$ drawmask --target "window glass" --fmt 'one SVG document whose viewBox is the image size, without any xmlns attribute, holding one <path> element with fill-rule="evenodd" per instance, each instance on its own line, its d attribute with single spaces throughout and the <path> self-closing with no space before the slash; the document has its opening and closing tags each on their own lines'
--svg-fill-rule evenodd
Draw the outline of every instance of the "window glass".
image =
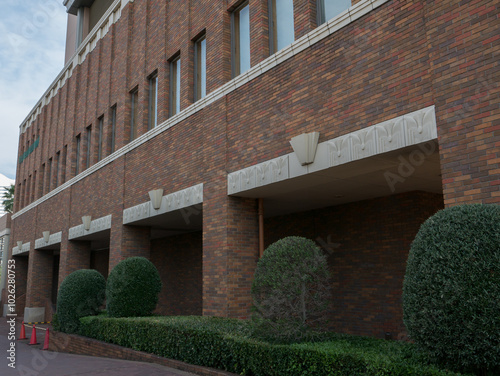
<svg viewBox="0 0 500 376">
<path fill-rule="evenodd" d="M 233 17 L 233 71 L 233 75 L 236 76 L 245 72 L 250 69 L 250 15 L 248 2 L 234 12 Z"/>
<path fill-rule="evenodd" d="M 206 96 L 206 39 L 204 36 L 195 43 L 195 100 L 201 99 Z"/>
<path fill-rule="evenodd" d="M 293 4 L 293 0 L 272 0 L 272 18 L 273 41 L 272 49 L 275 53 L 290 44 L 294 41 L 294 25 Z"/>
<path fill-rule="evenodd" d="M 319 17 L 320 23 L 326 22 L 339 14 L 351 6 L 351 0 L 320 0 L 319 8 L 318 10 L 320 15 Z"/>
<path fill-rule="evenodd" d="M 149 81 L 149 112 L 148 125 L 148 129 L 154 128 L 157 124 L 157 112 L 158 82 L 156 74 L 155 76 L 151 77 Z"/>
<path fill-rule="evenodd" d="M 130 93 L 131 107 L 131 120 L 130 139 L 131 141 L 135 139 L 137 136 L 137 130 L 138 108 L 138 90 L 134 90 L 134 91 Z"/>
<path fill-rule="evenodd" d="M 174 59 L 170 64 L 171 75 L 170 80 L 170 115 L 172 116 L 180 112 L 180 89 L 181 81 L 180 83 L 181 73 L 181 60 L 179 56 L 178 58 Z"/>
</svg>

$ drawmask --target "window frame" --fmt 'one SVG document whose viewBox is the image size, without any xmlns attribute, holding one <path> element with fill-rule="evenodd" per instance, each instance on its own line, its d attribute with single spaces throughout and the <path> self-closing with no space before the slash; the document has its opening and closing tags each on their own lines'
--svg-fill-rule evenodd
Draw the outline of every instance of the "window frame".
<svg viewBox="0 0 500 376">
<path fill-rule="evenodd" d="M 332 18 L 326 20 L 326 10 L 325 1 L 328 1 L 326 0 L 317 0 L 316 7 L 317 5 L 317 25 L 319 26 L 327 22 Z M 352 2 L 350 2 L 351 4 L 347 9 L 351 6 L 352 6 Z"/>
<path fill-rule="evenodd" d="M 270 55 L 274 54 L 281 50 L 277 48 L 279 43 L 278 39 L 278 32 L 277 9 L 277 0 L 268 0 L 268 10 L 269 18 L 268 16 L 269 24 L 269 43 Z M 295 22 L 293 22 L 292 27 L 293 38 L 292 43 L 295 41 Z M 295 15 L 293 3 L 293 0 L 288 0 L 292 2 L 292 18 L 294 19 Z"/>
<path fill-rule="evenodd" d="M 98 133 L 98 150 L 97 161 L 100 161 L 103 157 L 103 145 L 104 119 L 104 115 L 101 115 L 98 119 L 98 128 L 99 126 Z"/>
<path fill-rule="evenodd" d="M 206 34 L 204 31 L 203 34 L 195 40 L 194 45 L 194 76 L 193 74 L 194 82 L 194 101 L 200 100 L 206 96 L 206 61 L 207 41 Z M 202 47 L 204 42 L 204 48 Z"/>
<path fill-rule="evenodd" d="M 150 130 L 157 126 L 158 97 L 158 74 L 156 70 L 155 72 L 148 77 L 148 130 Z"/>
<path fill-rule="evenodd" d="M 86 129 L 86 161 L 85 165 L 87 170 L 91 165 L 91 159 L 92 155 L 91 151 L 92 145 L 92 125 L 89 125 Z"/>
<path fill-rule="evenodd" d="M 132 141 L 137 138 L 138 118 L 138 107 L 139 103 L 138 94 L 138 86 L 131 91 L 130 92 L 130 104 L 131 108 L 130 129 L 130 141 Z"/>
<path fill-rule="evenodd" d="M 249 0 L 244 1 L 236 8 L 231 12 L 231 60 L 232 78 L 236 77 L 245 72 L 241 72 L 241 51 L 240 38 L 241 34 L 240 29 L 240 12 L 246 7 L 250 8 Z M 251 59 L 251 54 L 251 50 L 249 50 L 249 59 Z M 249 21 L 249 29 L 248 31 L 250 35 L 250 18 Z M 250 69 L 251 67 L 251 60 L 250 61 Z M 249 49 L 252 47 L 249 45 Z"/>
<path fill-rule="evenodd" d="M 169 64 L 170 70 L 170 81 L 169 98 L 170 96 L 169 105 L 169 116 L 171 117 L 175 115 L 181 111 L 181 97 L 180 99 L 181 91 L 180 83 L 181 75 L 181 57 L 179 52 L 171 59 Z"/>
<path fill-rule="evenodd" d="M 110 107 L 110 109 L 111 114 L 110 115 L 111 131 L 110 148 L 110 154 L 114 153 L 116 146 L 116 120 L 117 104 L 114 105 Z"/>
<path fill-rule="evenodd" d="M 75 176 L 77 176 L 80 172 L 80 167 L 81 141 L 81 134 L 78 134 L 76 137 L 76 151 L 75 155 L 76 159 L 75 170 Z M 44 188 L 43 191 L 45 190 Z"/>
</svg>

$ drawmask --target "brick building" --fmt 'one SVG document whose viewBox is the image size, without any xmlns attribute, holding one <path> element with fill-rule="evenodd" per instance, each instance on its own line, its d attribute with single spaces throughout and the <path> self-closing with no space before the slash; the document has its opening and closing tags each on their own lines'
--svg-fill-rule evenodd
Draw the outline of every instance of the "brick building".
<svg viewBox="0 0 500 376">
<path fill-rule="evenodd" d="M 499 2 L 483 0 L 469 1 L 325 0 L 169 0 L 65 0 L 69 15 L 67 64 L 21 126 L 15 209 L 12 219 L 12 255 L 16 261 L 19 295 L 25 295 L 25 320 L 50 318 L 59 283 L 71 272 L 81 268 L 95 268 L 105 275 L 122 259 L 136 255 L 148 257 L 159 269 L 164 284 L 158 309 L 161 314 L 248 317 L 251 305 L 250 286 L 258 257 L 264 247 L 287 235 L 301 235 L 315 240 L 327 251 L 333 274 L 333 296 L 330 310 L 332 330 L 383 337 L 387 331 L 395 338 L 402 330 L 401 290 L 409 247 L 421 223 L 442 207 L 465 203 L 496 203 L 500 202 L 499 19 Z"/>
</svg>

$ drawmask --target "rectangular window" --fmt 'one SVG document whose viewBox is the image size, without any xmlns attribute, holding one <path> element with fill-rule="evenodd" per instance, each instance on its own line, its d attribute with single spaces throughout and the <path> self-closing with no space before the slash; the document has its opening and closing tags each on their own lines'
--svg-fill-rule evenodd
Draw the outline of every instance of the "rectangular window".
<svg viewBox="0 0 500 376">
<path fill-rule="evenodd" d="M 202 37 L 198 39 L 195 43 L 195 52 L 194 56 L 195 60 L 194 69 L 195 69 L 194 82 L 194 100 L 196 101 L 206 96 L 206 38 L 204 34 Z"/>
<path fill-rule="evenodd" d="M 79 174 L 80 170 L 80 161 L 81 143 L 81 135 L 77 135 L 79 136 L 76 136 L 76 157 L 75 172 L 75 176 Z"/>
<path fill-rule="evenodd" d="M 111 152 L 112 154 L 115 150 L 116 138 L 116 105 L 114 105 L 111 109 L 111 144 L 110 146 Z"/>
<path fill-rule="evenodd" d="M 92 128 L 90 125 L 86 130 L 87 145 L 86 154 L 86 168 L 89 168 L 91 164 L 91 158 L 92 138 Z"/>
<path fill-rule="evenodd" d="M 44 195 L 45 189 L 45 164 L 42 164 L 40 177 L 39 188 L 39 192 L 38 196 L 41 197 Z"/>
<path fill-rule="evenodd" d="M 26 195 L 27 193 L 27 204 L 30 204 L 31 202 L 31 175 L 29 175 L 28 180 L 27 190 Z"/>
<path fill-rule="evenodd" d="M 170 117 L 180 112 L 180 92 L 181 86 L 180 88 L 181 68 L 181 60 L 179 55 L 178 57 L 171 61 L 170 66 Z"/>
<path fill-rule="evenodd" d="M 104 120 L 104 116 L 101 116 L 98 120 L 98 128 L 99 126 L 98 133 L 98 156 L 97 160 L 99 161 L 102 159 L 103 155 L 103 142 Z"/>
<path fill-rule="evenodd" d="M 138 89 L 136 89 L 130 93 L 131 103 L 131 120 L 130 137 L 130 141 L 134 140 L 137 136 L 138 118 L 138 103 L 139 105 L 138 98 Z"/>
<path fill-rule="evenodd" d="M 148 116 L 148 130 L 152 129 L 152 128 L 156 127 L 157 123 L 157 109 L 158 87 L 158 80 L 156 72 L 149 80 L 149 93 Z"/>
<path fill-rule="evenodd" d="M 270 40 L 270 50 L 272 54 L 282 49 L 288 45 L 294 42 L 294 23 L 293 0 L 269 0 Z"/>
<path fill-rule="evenodd" d="M 37 172 L 35 169 L 33 176 L 33 180 L 32 185 L 33 183 L 31 190 L 31 202 L 32 202 L 36 199 L 35 194 L 36 196 L 37 186 L 36 188 L 37 180 Z"/>
<path fill-rule="evenodd" d="M 250 69 L 250 18 L 248 1 L 246 1 L 232 13 L 232 62 L 233 78 L 245 72 Z"/>
<path fill-rule="evenodd" d="M 59 180 L 60 162 L 60 151 L 56 153 L 56 164 L 55 181 L 55 188 L 57 188 L 59 184 Z"/>
<path fill-rule="evenodd" d="M 318 20 L 318 26 L 326 22 L 342 12 L 347 9 L 351 6 L 351 0 L 318 0 L 317 6 Z"/>
<path fill-rule="evenodd" d="M 63 156 L 62 173 L 61 179 L 61 183 L 64 183 L 66 180 L 66 176 L 67 158 L 67 145 L 64 146 Z"/>
<path fill-rule="evenodd" d="M 47 192 L 50 192 L 52 189 L 52 159 L 51 157 L 48 161 L 47 186 Z"/>
</svg>

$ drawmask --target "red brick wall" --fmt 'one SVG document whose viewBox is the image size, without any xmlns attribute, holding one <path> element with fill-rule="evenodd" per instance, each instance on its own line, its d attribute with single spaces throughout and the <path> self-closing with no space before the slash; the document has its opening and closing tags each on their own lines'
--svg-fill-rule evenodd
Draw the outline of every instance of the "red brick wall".
<svg viewBox="0 0 500 376">
<path fill-rule="evenodd" d="M 195 232 L 186 234 L 173 236 L 152 241 L 151 248 L 151 260 L 158 270 L 162 279 L 162 287 L 156 312 L 163 315 L 202 315 L 202 236 L 201 232 Z"/>
<path fill-rule="evenodd" d="M 463 202 L 500 202 L 499 183 L 499 118 L 498 61 L 494 53 L 498 47 L 498 3 L 486 0 L 461 3 L 450 1 L 399 1 L 393 0 L 215 102 L 14 220 L 12 241 L 34 242 L 44 230 L 62 231 L 60 281 L 72 270 L 83 267 L 90 261 L 78 253 L 68 240 L 68 229 L 81 223 L 82 214 L 96 218 L 112 214 L 109 267 L 140 250 L 148 256 L 147 235 L 129 235 L 123 225 L 123 209 L 148 201 L 148 190 L 161 188 L 168 193 L 204 182 L 203 225 L 203 314 L 247 316 L 250 302 L 247 294 L 255 264 L 258 237 L 255 201 L 227 197 L 227 173 L 291 152 L 289 138 L 304 132 L 319 131 L 321 142 L 434 104 L 436 108 L 445 205 L 454 205 Z M 104 113 L 108 143 L 105 155 L 110 153 L 110 106 L 117 105 L 116 150 L 129 142 L 130 100 L 129 91 L 138 85 L 141 104 L 141 135 L 147 123 L 147 77 L 156 69 L 159 77 L 159 123 L 168 117 L 169 58 L 180 49 L 182 62 L 182 109 L 192 102 L 192 78 L 193 38 L 205 28 L 207 37 L 207 92 L 213 91 L 230 78 L 229 8 L 237 3 L 208 1 L 166 3 L 150 0 L 131 3 L 124 8 L 120 19 L 74 72 L 20 140 L 20 154 L 40 128 L 40 146 L 18 167 L 17 182 L 33 179 L 32 186 L 42 187 L 42 165 L 68 144 L 67 181 L 75 174 L 75 137 Z M 251 1 L 251 61 L 254 66 L 269 55 L 267 0 Z M 313 25 L 314 2 L 299 0 L 293 2 L 296 10 L 296 36 L 304 35 Z M 35 256 L 30 252 L 30 273 L 27 284 L 29 297 L 37 291 L 35 284 L 44 272 L 41 258 Z M 16 211 L 30 201 L 16 196 Z M 410 218 L 404 218 L 409 227 L 415 225 Z M 402 204 L 388 197 L 393 206 Z M 86 150 L 83 146 L 81 153 L 83 163 Z"/>
<path fill-rule="evenodd" d="M 403 331 L 401 294 L 407 258 L 411 244 L 421 224 L 438 210 L 443 208 L 443 196 L 424 192 L 408 193 L 290 215 L 265 219 L 265 247 L 286 236 L 301 236 L 314 240 L 327 254 L 333 277 L 332 286 L 332 300 L 330 308 L 330 327 L 338 332 L 384 337 L 384 333 L 390 332 L 395 339 Z"/>
</svg>

